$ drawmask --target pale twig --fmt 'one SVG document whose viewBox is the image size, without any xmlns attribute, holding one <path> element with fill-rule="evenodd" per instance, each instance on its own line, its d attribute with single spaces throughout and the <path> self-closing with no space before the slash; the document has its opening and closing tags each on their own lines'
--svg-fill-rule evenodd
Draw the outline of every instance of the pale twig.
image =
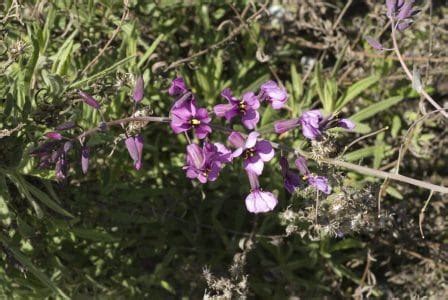
<svg viewBox="0 0 448 300">
<path fill-rule="evenodd" d="M 210 46 L 185 58 L 177 60 L 164 69 L 165 72 L 181 65 L 208 53 L 213 50 L 217 49 L 234 38 L 244 29 L 245 29 L 245 24 L 242 24 L 236 28 L 225 38 L 217 43 Z M 249 16 L 248 20 L 251 20 L 255 18 L 265 11 L 265 8 L 268 2 L 267 2 L 262 5 L 262 8 L 261 8 L 250 17 Z"/>
<path fill-rule="evenodd" d="M 414 83 L 414 79 L 412 73 L 409 69 L 404 61 L 398 45 L 396 37 L 396 32 L 395 23 L 392 19 L 391 25 L 392 29 L 392 33 L 391 35 L 394 48 L 394 50 L 402 67 L 410 81 Z M 448 113 L 445 111 L 443 109 L 422 87 L 420 93 L 432 106 L 438 110 L 440 110 L 441 114 L 446 118 L 448 118 Z"/>
<path fill-rule="evenodd" d="M 448 193 L 448 188 L 408 177 L 398 174 L 389 173 L 371 168 L 357 165 L 336 159 L 330 158 L 321 158 L 319 162 L 355 171 L 362 174 L 379 178 L 388 179 L 412 185 L 445 194 Z M 130 122 L 149 122 L 168 123 L 171 119 L 168 117 L 161 117 L 143 116 L 141 117 L 130 117 L 113 121 L 105 122 L 104 125 L 108 127 L 126 124 Z M 300 149 L 294 149 L 271 141 L 272 146 L 277 149 L 295 153 L 309 159 L 313 159 L 311 154 Z M 80 140 L 101 130 L 98 126 L 86 131 L 74 139 Z M 212 127 L 219 130 L 220 127 L 224 133 L 232 130 L 218 125 L 213 125 Z"/>
<path fill-rule="evenodd" d="M 129 11 L 128 4 L 128 0 L 124 0 L 124 11 L 120 21 L 116 28 L 112 34 L 112 35 L 105 45 L 100 51 L 94 59 L 85 67 L 81 73 L 81 75 L 85 74 L 89 68 L 90 68 L 97 63 L 99 59 L 105 52 L 108 48 L 111 43 L 115 38 L 121 29 L 122 26 L 128 15 Z"/>
<path fill-rule="evenodd" d="M 424 240 L 425 237 L 423 231 L 422 225 L 424 220 L 424 215 L 428 205 L 433 195 L 433 191 L 431 190 L 429 195 L 423 207 L 420 212 L 419 217 L 419 227 L 421 235 Z"/>
</svg>

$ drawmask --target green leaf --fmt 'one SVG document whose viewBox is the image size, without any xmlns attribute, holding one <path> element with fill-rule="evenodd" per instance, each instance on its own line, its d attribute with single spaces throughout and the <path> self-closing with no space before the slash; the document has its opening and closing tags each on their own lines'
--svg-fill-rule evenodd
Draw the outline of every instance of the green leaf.
<svg viewBox="0 0 448 300">
<path fill-rule="evenodd" d="M 48 207 L 57 212 L 67 217 L 74 218 L 74 216 L 60 206 L 45 193 L 40 190 L 33 185 L 25 181 L 29 190 L 36 198 L 42 202 Z"/>
<path fill-rule="evenodd" d="M 367 107 L 350 117 L 351 120 L 356 122 L 360 122 L 365 120 L 377 114 L 378 113 L 383 111 L 398 103 L 403 100 L 403 97 L 399 96 L 395 96 L 374 104 Z"/>
<path fill-rule="evenodd" d="M 32 263 L 30 259 L 23 254 L 17 247 L 13 246 L 11 241 L 4 235 L 0 232 L 0 241 L 6 248 L 10 250 L 16 260 L 35 276 L 38 279 L 45 285 L 65 299 L 71 299 L 60 289 L 40 270 Z"/>
<path fill-rule="evenodd" d="M 113 242 L 118 240 L 117 238 L 113 236 L 106 232 L 102 232 L 94 229 L 76 228 L 74 228 L 70 230 L 74 235 L 80 238 L 100 242 Z"/>
<path fill-rule="evenodd" d="M 10 202 L 10 196 L 8 188 L 6 184 L 6 178 L 4 174 L 0 174 L 0 220 L 4 226 L 9 226 L 11 222 L 10 213 L 10 211 L 8 207 L 8 203 Z"/>
<path fill-rule="evenodd" d="M 141 68 L 149 57 L 155 51 L 157 47 L 164 37 L 165 36 L 164 34 L 160 34 L 153 42 L 149 48 L 148 46 L 148 48 L 141 58 L 137 65 L 138 68 Z"/>
<path fill-rule="evenodd" d="M 67 87 L 67 89 L 71 89 L 79 87 L 89 82 L 106 75 L 107 74 L 114 71 L 114 70 L 133 59 L 136 56 L 131 56 L 125 58 L 111 66 L 87 78 L 82 79 L 75 82 L 71 84 Z"/>
<path fill-rule="evenodd" d="M 294 96 L 292 100 L 293 102 L 297 102 L 303 94 L 303 84 L 302 79 L 300 75 L 297 71 L 296 66 L 293 64 L 291 64 L 291 81 L 293 90 L 293 94 Z"/>
<path fill-rule="evenodd" d="M 384 139 L 385 134 L 386 133 L 382 132 L 376 136 L 375 146 L 374 155 L 373 168 L 377 169 L 380 168 L 382 162 L 385 156 L 385 145 L 383 141 Z"/>
<path fill-rule="evenodd" d="M 38 41 L 31 32 L 29 33 L 33 48 L 31 57 L 30 58 L 25 68 L 25 73 L 24 80 L 28 86 L 31 81 L 39 56 L 39 43 Z"/>
<path fill-rule="evenodd" d="M 357 150 L 351 152 L 346 154 L 343 156 L 344 160 L 349 162 L 356 161 L 360 160 L 367 157 L 373 156 L 377 147 L 378 146 L 369 146 L 371 147 L 367 147 Z"/>
<path fill-rule="evenodd" d="M 373 85 L 379 81 L 380 77 L 379 75 L 372 75 L 359 81 L 350 86 L 344 94 L 344 95 L 337 100 L 336 110 L 340 110 L 342 108 L 359 95 Z"/>
<path fill-rule="evenodd" d="M 53 57 L 54 61 L 52 67 L 51 72 L 60 75 L 65 75 L 66 71 L 66 65 L 68 64 L 68 60 L 72 51 L 74 43 L 74 39 L 77 34 L 78 34 L 78 30 L 75 30 L 65 41 L 55 56 Z"/>
<path fill-rule="evenodd" d="M 330 252 L 332 252 L 349 249 L 356 248 L 362 248 L 364 247 L 363 243 L 357 240 L 351 238 L 347 238 L 334 244 L 330 246 Z"/>
<path fill-rule="evenodd" d="M 388 186 L 386 190 L 387 194 L 388 194 L 393 197 L 397 199 L 402 200 L 404 198 L 402 194 L 395 188 L 391 186 Z"/>
</svg>

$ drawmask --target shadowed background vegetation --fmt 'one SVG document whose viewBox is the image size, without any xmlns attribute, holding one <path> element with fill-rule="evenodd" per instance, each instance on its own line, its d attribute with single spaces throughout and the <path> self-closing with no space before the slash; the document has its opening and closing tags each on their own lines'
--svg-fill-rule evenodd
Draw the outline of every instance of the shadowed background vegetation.
<svg viewBox="0 0 448 300">
<path fill-rule="evenodd" d="M 180 74 L 197 95 L 199 105 L 209 107 L 223 101 L 218 94 L 228 86 L 238 95 L 270 79 L 284 83 L 290 95 L 287 110 L 263 109 L 259 130 L 266 138 L 299 148 L 305 144 L 299 131 L 278 136 L 271 131 L 275 120 L 293 117 L 310 108 L 322 108 L 327 112 L 338 112 L 357 123 L 355 133 L 334 132 L 314 150 L 354 163 L 392 172 L 400 165 L 400 174 L 447 186 L 447 122 L 420 99 L 392 54 L 377 53 L 366 44 L 364 36 L 371 35 L 391 46 L 383 1 L 266 1 L 70 1 L 6 1 L 0 7 L 0 245 L 1 249 L 0 296 L 8 298 L 72 298 L 76 299 L 135 298 L 168 299 L 222 296 L 258 298 L 385 297 L 447 297 L 446 272 L 448 265 L 445 196 L 434 193 L 425 211 L 420 237 L 419 216 L 429 191 L 322 165 L 318 173 L 329 175 L 334 191 L 315 212 L 316 193 L 305 188 L 290 196 L 284 190 L 277 157 L 265 167 L 261 185 L 278 194 L 279 204 L 274 212 L 257 216 L 248 213 L 243 202 L 250 188 L 240 163 L 225 168 L 216 182 L 201 185 L 186 178 L 183 169 L 186 141 L 184 135 L 175 136 L 166 124 L 150 123 L 142 132 L 145 142 L 143 168 L 136 172 L 122 141 L 115 140 L 124 130 L 117 128 L 90 137 L 91 157 L 88 175 L 81 173 L 79 146 L 70 155 L 70 175 L 66 181 L 56 182 L 54 170 L 39 169 L 29 153 L 43 138 L 43 134 L 66 121 L 76 121 L 79 127 L 70 132 L 72 136 L 99 125 L 101 115 L 78 101 L 77 88 L 90 93 L 100 102 L 105 120 L 117 119 L 132 115 L 132 75 L 142 74 L 146 84 L 142 105 L 153 116 L 167 116 L 172 103 L 166 92 L 171 80 Z M 442 106 L 448 100 L 446 1 L 425 1 L 413 27 L 398 37 L 409 66 L 419 68 L 425 87 Z M 212 138 L 225 141 L 225 135 L 216 131 Z"/>
</svg>

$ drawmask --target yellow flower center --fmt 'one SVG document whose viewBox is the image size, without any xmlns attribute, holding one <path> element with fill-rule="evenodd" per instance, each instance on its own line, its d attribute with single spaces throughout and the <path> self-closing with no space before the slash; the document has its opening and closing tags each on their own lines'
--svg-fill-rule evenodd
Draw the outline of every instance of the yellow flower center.
<svg viewBox="0 0 448 300">
<path fill-rule="evenodd" d="M 193 119 L 190 121 L 191 125 L 196 126 L 201 124 L 201 121 L 197 119 Z"/>
</svg>

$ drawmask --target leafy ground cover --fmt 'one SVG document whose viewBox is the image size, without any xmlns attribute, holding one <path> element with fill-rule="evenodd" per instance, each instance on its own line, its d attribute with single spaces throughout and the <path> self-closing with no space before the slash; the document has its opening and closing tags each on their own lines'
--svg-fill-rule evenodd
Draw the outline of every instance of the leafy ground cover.
<svg viewBox="0 0 448 300">
<path fill-rule="evenodd" d="M 446 275 L 448 264 L 446 223 L 447 147 L 446 116 L 426 99 L 423 90 L 442 108 L 447 101 L 447 8 L 441 0 L 415 2 L 412 26 L 395 34 L 397 46 L 413 80 L 409 80 L 395 52 L 387 50 L 394 47 L 386 5 L 381 1 L 218 1 L 70 1 L 32 1 L 6 0 L 0 7 L 0 198 L 1 296 L 7 298 L 141 299 L 214 298 L 377 298 L 415 297 L 441 299 L 447 296 Z M 244 200 L 251 188 L 240 162 L 222 169 L 219 180 L 202 185 L 187 178 L 183 169 L 188 138 L 174 134 L 168 124 L 150 122 L 140 131 L 144 144 L 141 170 L 136 170 L 123 141 L 126 130 L 118 126 L 97 130 L 103 123 L 131 116 L 137 108 L 132 98 L 136 77 L 144 79 L 144 96 L 138 106 L 142 117 L 167 117 L 174 102 L 167 92 L 173 79 L 181 75 L 204 108 L 224 103 L 220 93 L 228 87 L 237 95 L 256 90 L 269 79 L 284 86 L 289 96 L 286 106 L 279 111 L 263 105 L 257 129 L 264 138 L 289 147 L 308 150 L 310 168 L 328 177 L 333 192 L 327 195 L 304 185 L 291 195 L 285 190 L 278 155 L 265 165 L 260 184 L 275 195 L 279 202 L 273 211 L 257 215 L 247 212 Z M 63 181 L 54 169 L 40 168 L 38 159 L 30 154 L 59 125 L 68 122 L 77 123 L 69 135 L 81 137 L 89 128 L 99 131 L 89 136 L 89 171 L 83 174 L 79 145 L 74 145 Z M 357 125 L 352 132 L 331 128 L 322 139 L 310 143 L 298 129 L 278 135 L 273 128 L 276 121 L 298 117 L 312 108 L 349 119 Z M 84 103 L 79 90 L 93 96 L 102 108 L 97 111 Z M 213 134 L 224 142 L 229 132 L 217 130 Z M 229 124 L 216 119 L 221 127 Z"/>
</svg>

